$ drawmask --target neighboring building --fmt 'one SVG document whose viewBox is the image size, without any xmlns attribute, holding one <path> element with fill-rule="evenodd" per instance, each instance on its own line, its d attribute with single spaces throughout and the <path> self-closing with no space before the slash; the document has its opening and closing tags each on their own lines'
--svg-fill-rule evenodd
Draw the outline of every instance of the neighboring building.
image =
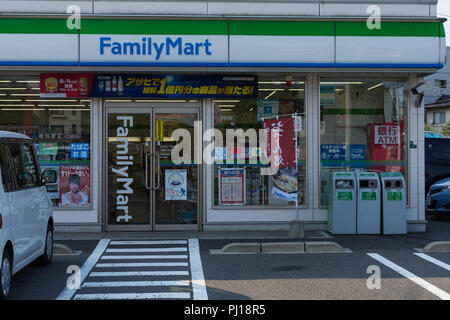
<svg viewBox="0 0 450 320">
<path fill-rule="evenodd" d="M 450 121 L 450 67 L 446 64 L 442 69 L 438 70 L 435 74 L 425 77 L 427 88 L 424 93 L 425 115 L 425 122 L 433 131 L 440 132 L 447 122 Z M 447 47 L 446 61 L 449 61 L 450 47 Z"/>
<path fill-rule="evenodd" d="M 410 90 L 445 64 L 445 39 L 443 20 L 437 18 L 437 0 L 368 0 L 246 1 L 0 1 L 0 129 L 25 133 L 34 139 L 42 167 L 59 171 L 59 182 L 46 187 L 53 201 L 56 230 L 64 231 L 238 230 L 288 230 L 291 220 L 304 219 L 306 229 L 327 229 L 328 180 L 331 172 L 346 170 L 373 170 L 403 173 L 407 182 L 407 218 L 409 231 L 425 231 L 425 220 L 423 102 L 416 108 L 416 96 Z M 287 126 L 295 116 L 296 132 L 281 144 L 284 165 L 274 176 L 260 175 L 266 165 L 259 158 L 262 149 L 248 143 L 225 149 L 227 129 L 261 130 L 277 122 Z M 190 132 L 192 138 L 185 138 L 199 153 L 183 151 L 184 162 L 180 164 L 171 156 L 178 153 L 178 136 Z M 381 29 L 376 29 L 367 16 L 375 3 L 381 10 Z M 74 4 L 81 8 L 81 30 L 76 30 L 76 15 L 68 19 L 67 8 Z M 76 181 L 81 192 L 79 196 L 63 197 L 69 191 L 70 181 Z M 201 155 L 215 153 L 217 163 L 200 162 Z M 209 137 L 200 137 L 209 129 L 215 129 L 215 146 Z"/>
</svg>

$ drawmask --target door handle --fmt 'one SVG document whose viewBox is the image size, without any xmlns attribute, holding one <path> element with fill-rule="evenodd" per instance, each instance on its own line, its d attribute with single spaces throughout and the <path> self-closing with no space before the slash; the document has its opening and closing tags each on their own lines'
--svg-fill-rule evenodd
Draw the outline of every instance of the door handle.
<svg viewBox="0 0 450 320">
<path fill-rule="evenodd" d="M 152 155 L 150 154 L 145 154 L 145 181 L 146 189 L 148 190 L 152 190 L 152 187 L 149 186 L 149 176 L 148 172 L 149 166 L 149 160 Z"/>
<path fill-rule="evenodd" d="M 157 157 L 157 186 L 154 187 L 155 190 L 158 190 L 160 187 L 160 177 L 161 173 L 160 162 L 160 156 L 159 154 L 155 154 L 153 155 Z"/>
</svg>

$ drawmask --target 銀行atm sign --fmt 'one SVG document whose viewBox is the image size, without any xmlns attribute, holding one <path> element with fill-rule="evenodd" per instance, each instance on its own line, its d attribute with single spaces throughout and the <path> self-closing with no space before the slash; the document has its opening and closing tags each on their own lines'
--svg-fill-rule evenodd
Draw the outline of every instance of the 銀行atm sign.
<svg viewBox="0 0 450 320">
<path fill-rule="evenodd" d="M 375 125 L 374 128 L 374 144 L 379 145 L 395 145 L 399 144 L 400 140 L 400 126 L 395 124 L 389 125 L 391 124 L 388 124 L 384 125 Z"/>
</svg>

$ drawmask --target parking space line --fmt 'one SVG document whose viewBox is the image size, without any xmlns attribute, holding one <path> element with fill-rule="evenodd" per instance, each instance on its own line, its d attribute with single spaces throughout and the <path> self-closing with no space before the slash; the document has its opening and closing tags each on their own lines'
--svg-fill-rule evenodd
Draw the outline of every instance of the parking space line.
<svg viewBox="0 0 450 320">
<path fill-rule="evenodd" d="M 443 300 L 450 300 L 450 294 L 444 291 L 424 280 L 415 275 L 407 270 L 392 262 L 378 254 L 374 253 L 366 253 L 371 257 L 376 260 L 388 267 L 415 283 L 437 296 Z"/>
<path fill-rule="evenodd" d="M 208 297 L 206 289 L 206 285 L 204 277 L 202 264 L 200 255 L 199 244 L 198 239 L 189 239 L 189 251 L 191 270 L 191 280 L 193 292 L 193 300 L 208 300 Z"/>
<path fill-rule="evenodd" d="M 450 265 L 445 263 L 430 256 L 423 253 L 413 253 L 417 256 L 430 262 L 447 270 L 448 271 L 450 271 Z"/>
<path fill-rule="evenodd" d="M 91 270 L 92 270 L 102 254 L 103 254 L 109 243 L 111 239 L 101 239 L 92 253 L 80 269 L 80 283 L 82 283 L 85 279 Z M 55 300 L 70 300 L 78 289 L 70 289 L 66 286 L 65 288 Z"/>
</svg>

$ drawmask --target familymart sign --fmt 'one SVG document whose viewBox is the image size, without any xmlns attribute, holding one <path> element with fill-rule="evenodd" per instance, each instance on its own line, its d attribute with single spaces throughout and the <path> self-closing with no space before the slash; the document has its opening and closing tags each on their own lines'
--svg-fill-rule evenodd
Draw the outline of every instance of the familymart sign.
<svg viewBox="0 0 450 320">
<path fill-rule="evenodd" d="M 315 21 L 284 21 L 194 20 L 109 19 L 87 18 L 83 19 L 80 30 L 67 28 L 65 18 L 46 18 L 0 17 L 0 66 L 65 66 L 196 67 L 325 68 L 441 68 L 445 59 L 445 34 L 442 21 L 383 21 L 380 29 L 368 29 L 365 21 L 335 21 L 331 20 Z"/>
</svg>

